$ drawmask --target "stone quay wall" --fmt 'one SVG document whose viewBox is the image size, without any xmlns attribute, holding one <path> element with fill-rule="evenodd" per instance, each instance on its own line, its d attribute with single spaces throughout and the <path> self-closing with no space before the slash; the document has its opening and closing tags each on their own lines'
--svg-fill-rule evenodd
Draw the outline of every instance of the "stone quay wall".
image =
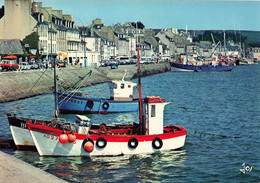
<svg viewBox="0 0 260 183">
<path fill-rule="evenodd" d="M 20 72 L 0 72 L 0 103 L 7 102 L 44 94 L 48 94 L 53 92 L 53 70 L 36 70 Z M 61 68 L 57 69 L 58 80 L 58 84 L 63 86 L 65 89 L 71 86 L 75 83 L 82 77 L 92 70 L 92 74 L 88 77 L 82 82 L 82 87 L 106 82 L 112 80 L 120 80 L 124 75 L 126 70 L 127 72 L 126 79 L 132 79 L 137 78 L 137 65 L 119 65 L 118 69 L 112 69 L 109 67 L 101 67 L 97 69 L 89 67 L 87 68 Z M 167 72 L 170 70 L 170 63 L 158 63 L 156 64 L 141 64 L 141 73 L 142 77 L 143 77 L 160 73 Z"/>
</svg>

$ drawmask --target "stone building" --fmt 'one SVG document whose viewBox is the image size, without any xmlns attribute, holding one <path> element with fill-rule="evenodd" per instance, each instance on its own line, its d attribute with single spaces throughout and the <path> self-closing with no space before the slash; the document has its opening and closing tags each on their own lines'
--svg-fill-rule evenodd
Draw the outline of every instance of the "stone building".
<svg viewBox="0 0 260 183">
<path fill-rule="evenodd" d="M 5 0 L 4 15 L 0 20 L 0 39 L 18 39 L 22 40 L 23 39 L 28 35 L 32 33 L 32 31 L 37 24 L 37 22 L 31 15 L 31 9 L 32 5 L 31 0 Z"/>
<path fill-rule="evenodd" d="M 248 58 L 258 62 L 260 61 L 260 48 L 251 48 L 248 55 Z"/>
<path fill-rule="evenodd" d="M 80 34 L 80 30 L 76 28 L 73 20 L 72 19 L 72 15 L 64 15 L 62 10 L 54 10 L 49 7 L 43 7 L 41 2 L 37 2 L 29 0 L 5 0 L 5 5 L 0 11 L 0 39 L 13 39 L 22 40 L 33 32 L 37 32 L 39 36 L 38 51 L 43 56 L 43 60 L 50 60 L 51 54 L 55 59 L 62 60 L 66 60 L 72 65 L 77 64 L 83 66 L 97 66 L 99 62 L 99 58 L 98 53 L 89 51 L 87 51 L 85 42 L 82 38 Z"/>
</svg>

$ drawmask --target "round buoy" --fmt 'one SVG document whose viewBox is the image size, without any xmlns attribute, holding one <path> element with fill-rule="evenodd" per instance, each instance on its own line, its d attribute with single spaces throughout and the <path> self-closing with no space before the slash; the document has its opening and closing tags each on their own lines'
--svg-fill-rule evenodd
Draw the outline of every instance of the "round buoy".
<svg viewBox="0 0 260 183">
<path fill-rule="evenodd" d="M 72 133 L 68 134 L 68 138 L 69 142 L 75 142 L 76 140 L 76 135 L 71 132 Z"/>
<path fill-rule="evenodd" d="M 92 143 L 89 141 L 87 141 L 84 145 L 84 149 L 88 152 L 90 153 L 91 152 L 94 150 L 94 146 L 93 143 Z"/>
<path fill-rule="evenodd" d="M 62 133 L 59 137 L 59 142 L 62 144 L 64 144 L 68 142 L 68 135 L 64 133 Z"/>
</svg>

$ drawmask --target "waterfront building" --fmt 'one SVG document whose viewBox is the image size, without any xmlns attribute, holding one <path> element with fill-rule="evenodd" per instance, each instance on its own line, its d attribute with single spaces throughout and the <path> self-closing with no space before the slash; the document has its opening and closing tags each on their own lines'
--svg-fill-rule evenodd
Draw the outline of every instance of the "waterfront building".
<svg viewBox="0 0 260 183">
<path fill-rule="evenodd" d="M 260 59 L 260 48 L 251 48 L 249 51 L 248 58 L 254 60 L 254 61 L 258 61 L 259 63 Z"/>
<path fill-rule="evenodd" d="M 108 60 L 116 57 L 117 53 L 116 47 L 113 35 L 113 31 L 112 27 L 106 27 L 104 23 L 103 24 L 101 19 L 97 18 L 98 19 L 93 20 L 91 24 L 88 28 L 85 28 L 87 33 L 86 38 L 88 40 L 87 43 L 87 48 L 91 50 L 94 50 L 99 53 L 101 62 L 103 60 Z"/>
<path fill-rule="evenodd" d="M 0 20 L 0 39 L 18 39 L 22 40 L 23 39 L 28 35 L 32 33 L 32 31 L 37 24 L 37 22 L 31 15 L 31 0 L 5 0 L 4 13 L 3 17 Z"/>
<path fill-rule="evenodd" d="M 33 32 L 37 32 L 39 39 L 38 48 L 39 53 L 43 55 L 43 60 L 50 60 L 50 54 L 56 59 L 63 60 L 67 60 L 71 65 L 90 66 L 94 65 L 95 66 L 99 65 L 99 57 L 97 53 L 90 51 L 88 52 L 86 48 L 86 43 L 82 39 L 80 32 L 76 27 L 71 15 L 64 15 L 61 10 L 54 10 L 49 7 L 43 7 L 41 2 L 37 2 L 29 0 L 5 0 L 5 6 L 1 8 L 0 13 L 0 39 L 18 39 L 22 40 Z"/>
</svg>

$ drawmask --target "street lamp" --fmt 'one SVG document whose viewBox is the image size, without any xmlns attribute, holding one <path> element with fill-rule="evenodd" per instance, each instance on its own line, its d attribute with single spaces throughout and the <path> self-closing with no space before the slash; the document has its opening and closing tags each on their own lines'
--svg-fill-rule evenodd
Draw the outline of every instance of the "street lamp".
<svg viewBox="0 0 260 183">
<path fill-rule="evenodd" d="M 85 68 L 87 64 L 86 61 L 86 45 L 85 36 L 83 37 L 84 47 L 84 66 Z M 83 36 L 84 28 L 85 28 L 84 24 L 81 19 L 78 18 L 73 16 L 73 18 L 74 18 L 78 19 L 82 24 L 83 26 L 82 36 Z"/>
</svg>

